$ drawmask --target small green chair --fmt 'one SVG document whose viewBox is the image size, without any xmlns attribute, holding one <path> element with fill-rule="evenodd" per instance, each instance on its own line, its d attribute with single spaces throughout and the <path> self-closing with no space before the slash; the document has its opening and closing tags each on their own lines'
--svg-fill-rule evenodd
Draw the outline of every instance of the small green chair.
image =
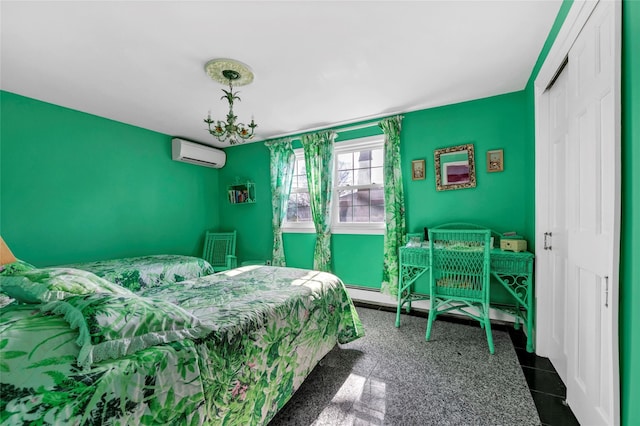
<svg viewBox="0 0 640 426">
<path fill-rule="evenodd" d="M 448 312 L 454 312 L 468 316 L 480 322 L 486 333 L 490 353 L 494 354 L 494 347 L 489 316 L 490 290 L 490 241 L 491 231 L 487 229 L 433 229 L 429 231 L 430 263 L 430 286 L 431 308 L 429 312 L 426 339 L 429 340 L 433 323 L 438 315 Z"/>
<path fill-rule="evenodd" d="M 218 232 L 206 231 L 203 253 L 203 258 L 211 264 L 216 272 L 232 269 L 237 267 L 237 259 L 235 255 L 236 245 L 236 230 L 229 232 Z"/>
</svg>

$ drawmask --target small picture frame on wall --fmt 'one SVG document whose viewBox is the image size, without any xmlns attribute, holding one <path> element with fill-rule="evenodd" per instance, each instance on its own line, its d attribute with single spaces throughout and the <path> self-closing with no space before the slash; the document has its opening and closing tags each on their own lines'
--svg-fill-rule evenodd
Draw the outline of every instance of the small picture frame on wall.
<svg viewBox="0 0 640 426">
<path fill-rule="evenodd" d="M 425 161 L 426 160 L 423 159 L 419 160 L 413 160 L 412 163 L 412 180 L 424 180 L 425 178 L 426 172 L 425 165 Z"/>
<path fill-rule="evenodd" d="M 487 151 L 487 172 L 500 172 L 504 170 L 504 166 L 503 151 L 501 148 L 496 150 L 491 150 Z"/>
</svg>

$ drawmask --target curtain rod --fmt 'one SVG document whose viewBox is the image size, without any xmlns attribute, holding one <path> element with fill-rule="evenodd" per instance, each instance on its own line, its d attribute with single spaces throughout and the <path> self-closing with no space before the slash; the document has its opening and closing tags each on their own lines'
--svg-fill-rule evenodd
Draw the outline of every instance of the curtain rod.
<svg viewBox="0 0 640 426">
<path fill-rule="evenodd" d="M 380 121 L 385 118 L 392 117 L 396 115 L 401 115 L 401 113 L 396 113 L 396 114 L 376 116 L 366 119 L 359 119 L 358 122 L 369 120 L 378 120 L 363 124 L 355 124 L 350 127 L 348 123 L 342 124 L 338 124 L 328 127 L 320 127 L 299 131 L 292 132 L 270 137 L 262 141 L 272 140 L 289 137 L 293 140 L 300 140 L 300 137 L 305 134 L 326 130 L 333 130 L 338 133 L 362 129 L 377 126 Z M 346 126 L 338 129 L 335 128 L 342 125 Z"/>
<path fill-rule="evenodd" d="M 365 124 L 349 126 L 337 129 L 330 127 L 310 129 L 300 133 L 301 132 L 290 133 L 286 135 L 279 136 L 278 138 L 291 137 L 292 140 L 300 140 L 302 135 L 314 132 L 334 130 L 337 133 L 352 131 L 367 128 L 379 126 L 377 120 L 376 122 Z"/>
</svg>

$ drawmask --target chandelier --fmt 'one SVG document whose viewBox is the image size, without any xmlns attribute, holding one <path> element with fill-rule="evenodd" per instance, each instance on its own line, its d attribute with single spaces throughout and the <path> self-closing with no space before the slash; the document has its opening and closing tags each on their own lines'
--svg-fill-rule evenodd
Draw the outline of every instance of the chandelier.
<svg viewBox="0 0 640 426">
<path fill-rule="evenodd" d="M 210 110 L 207 117 L 204 121 L 208 126 L 209 133 L 214 136 L 221 142 L 227 142 L 232 145 L 251 139 L 254 135 L 254 130 L 257 126 L 252 117 L 251 122 L 247 125 L 237 122 L 238 117 L 234 113 L 233 109 L 234 101 L 238 101 L 242 100 L 237 96 L 238 92 L 233 90 L 234 85 L 241 86 L 249 84 L 253 81 L 254 75 L 248 66 L 238 61 L 230 59 L 213 59 L 206 63 L 205 68 L 206 73 L 214 80 L 223 84 L 228 84 L 229 91 L 222 89 L 225 95 L 220 99 L 226 99 L 229 105 L 229 111 L 226 117 L 226 121 L 212 120 Z"/>
</svg>

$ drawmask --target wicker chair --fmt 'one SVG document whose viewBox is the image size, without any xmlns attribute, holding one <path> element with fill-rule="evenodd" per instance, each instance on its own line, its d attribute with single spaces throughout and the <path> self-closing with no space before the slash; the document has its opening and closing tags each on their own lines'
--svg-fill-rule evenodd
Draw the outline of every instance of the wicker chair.
<svg viewBox="0 0 640 426">
<path fill-rule="evenodd" d="M 205 237 L 203 253 L 203 258 L 209 262 L 213 267 L 215 272 L 218 272 L 235 268 L 237 267 L 237 259 L 235 255 L 236 245 L 236 231 L 222 233 L 207 231 Z"/>
<path fill-rule="evenodd" d="M 433 323 L 438 315 L 447 312 L 454 312 L 468 316 L 480 322 L 486 333 L 490 353 L 494 354 L 494 347 L 489 316 L 490 288 L 490 241 L 491 231 L 487 229 L 431 229 L 429 233 L 429 237 L 431 274 L 430 287 L 431 307 L 429 314 L 426 335 L 426 341 L 430 339 Z"/>
</svg>

